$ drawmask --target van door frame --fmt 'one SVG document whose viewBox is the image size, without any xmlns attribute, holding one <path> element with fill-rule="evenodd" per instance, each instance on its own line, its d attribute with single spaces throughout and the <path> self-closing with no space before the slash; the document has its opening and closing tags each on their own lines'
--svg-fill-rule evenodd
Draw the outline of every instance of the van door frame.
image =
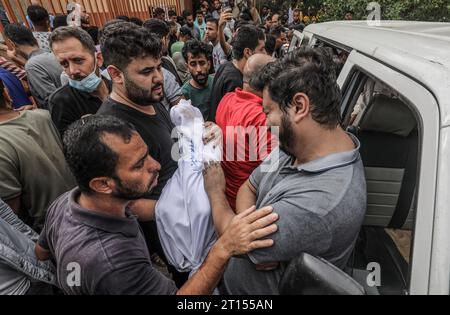
<svg viewBox="0 0 450 315">
<path fill-rule="evenodd" d="M 433 238 L 433 232 L 437 175 L 439 150 L 440 124 L 439 108 L 435 97 L 422 85 L 400 72 L 387 66 L 379 61 L 371 58 L 356 51 L 352 51 L 338 79 L 338 84 L 343 88 L 355 71 L 361 71 L 384 83 L 402 95 L 408 102 L 415 114 L 420 126 L 420 146 L 419 150 L 420 170 L 418 180 L 418 188 L 417 209 L 413 236 L 410 269 L 409 293 L 416 295 L 429 294 Z M 342 104 L 347 107 L 350 104 Z"/>
</svg>

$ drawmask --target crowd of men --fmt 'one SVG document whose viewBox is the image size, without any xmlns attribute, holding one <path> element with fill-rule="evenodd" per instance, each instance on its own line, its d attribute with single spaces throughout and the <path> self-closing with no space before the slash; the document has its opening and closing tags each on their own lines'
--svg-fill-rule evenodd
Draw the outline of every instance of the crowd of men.
<svg viewBox="0 0 450 315">
<path fill-rule="evenodd" d="M 84 11 L 80 27 L 66 26 L 67 18 L 53 17 L 41 6 L 34 4 L 26 10 L 31 29 L 22 24 L 5 25 L 5 42 L 0 59 L 0 237 L 0 294 L 213 294 L 278 294 L 278 285 L 288 262 L 304 252 L 323 258 L 343 269 L 351 254 L 365 214 L 366 202 L 365 180 L 358 140 L 340 127 L 340 91 L 336 81 L 336 67 L 328 51 L 321 48 L 301 48 L 287 54 L 285 48 L 292 30 L 304 30 L 299 11 L 295 9 L 291 25 L 265 7 L 261 13 L 246 0 L 223 10 L 220 1 L 203 1 L 195 15 L 186 11 L 179 17 L 174 11 L 154 10 L 152 19 L 145 21 L 121 15 L 108 23 L 99 31 L 89 25 L 89 17 Z M 204 165 L 204 186 L 209 198 L 218 239 L 199 269 L 192 274 L 181 273 L 168 264 L 159 240 L 155 220 L 155 205 L 178 166 L 172 155 L 175 143 L 170 112 L 184 98 L 201 111 L 205 121 L 204 142 L 223 141 L 223 162 Z M 249 128 L 276 127 L 279 131 L 278 138 L 265 133 L 267 150 L 251 159 L 251 146 L 263 146 L 244 135 Z M 81 271 L 79 281 L 68 281 L 68 276 L 76 267 Z M 243 147 L 244 159 L 237 157 L 238 146 Z M 170 275 L 159 272 L 165 264 Z"/>
</svg>

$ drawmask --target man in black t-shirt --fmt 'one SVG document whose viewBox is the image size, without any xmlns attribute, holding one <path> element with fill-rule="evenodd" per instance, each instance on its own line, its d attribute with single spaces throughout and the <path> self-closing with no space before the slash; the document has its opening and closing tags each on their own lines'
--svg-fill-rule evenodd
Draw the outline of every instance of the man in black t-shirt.
<svg viewBox="0 0 450 315">
<path fill-rule="evenodd" d="M 211 94 L 211 106 L 208 121 L 215 122 L 217 109 L 222 98 L 229 92 L 234 92 L 237 87 L 243 88 L 243 70 L 247 62 L 248 58 L 254 54 L 261 53 L 265 53 L 265 33 L 260 29 L 250 25 L 246 25 L 241 27 L 232 42 L 233 61 L 227 62 L 220 66 L 215 76 Z"/>
<path fill-rule="evenodd" d="M 69 83 L 54 92 L 49 99 L 49 107 L 53 121 L 62 137 L 70 125 L 84 116 L 96 113 L 103 102 L 108 97 L 110 90 L 110 82 L 100 74 L 100 68 L 103 64 L 103 59 L 101 54 L 97 53 L 94 42 L 88 33 L 81 28 L 65 27 L 60 27 L 53 32 L 50 37 L 50 42 L 53 52 L 68 78 Z"/>
<path fill-rule="evenodd" d="M 177 163 L 172 157 L 172 151 L 177 152 L 174 148 L 175 143 L 171 136 L 174 127 L 167 111 L 160 103 L 164 96 L 164 81 L 161 58 L 161 41 L 147 29 L 130 24 L 122 24 L 115 27 L 114 31 L 102 38 L 103 43 L 102 50 L 107 68 L 112 80 L 112 92 L 109 98 L 103 104 L 99 110 L 98 115 L 111 115 L 132 123 L 148 147 L 153 158 L 161 164 L 161 169 L 159 173 L 158 185 L 148 194 L 133 203 L 131 209 L 138 217 L 141 222 L 151 222 L 154 218 L 155 206 L 165 185 L 173 175 L 177 168 Z M 154 226 L 150 228 L 147 223 L 144 228 L 149 246 L 158 251 L 159 256 L 163 256 L 162 251 L 157 249 L 160 245 L 155 240 Z M 213 130 L 208 128 L 207 135 L 215 129 L 216 125 Z"/>
</svg>

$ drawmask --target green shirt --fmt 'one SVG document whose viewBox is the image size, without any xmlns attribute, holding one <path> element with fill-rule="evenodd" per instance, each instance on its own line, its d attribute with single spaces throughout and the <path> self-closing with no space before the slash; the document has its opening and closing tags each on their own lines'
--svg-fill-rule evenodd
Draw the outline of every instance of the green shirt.
<svg viewBox="0 0 450 315">
<path fill-rule="evenodd" d="M 184 42 L 180 41 L 173 43 L 171 47 L 171 52 L 172 56 L 176 53 L 178 53 L 176 52 L 182 53 L 182 50 L 184 46 Z"/>
<path fill-rule="evenodd" d="M 20 196 L 22 215 L 31 219 L 32 227 L 38 229 L 42 227 L 47 208 L 63 193 L 75 187 L 75 182 L 66 163 L 59 134 L 52 122 L 49 111 L 35 110 L 22 112 L 17 118 L 0 123 L 0 198 L 6 201 Z"/>
<path fill-rule="evenodd" d="M 192 105 L 200 109 L 205 120 L 208 117 L 210 108 L 210 96 L 213 86 L 214 76 L 210 75 L 208 79 L 208 86 L 202 89 L 199 89 L 191 85 L 190 80 L 183 85 L 182 89 L 184 97 L 188 100 L 191 100 Z"/>
</svg>

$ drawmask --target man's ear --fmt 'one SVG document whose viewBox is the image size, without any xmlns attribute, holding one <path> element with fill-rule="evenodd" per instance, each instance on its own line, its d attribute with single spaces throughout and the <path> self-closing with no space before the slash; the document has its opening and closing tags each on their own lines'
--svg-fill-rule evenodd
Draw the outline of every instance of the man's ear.
<svg viewBox="0 0 450 315">
<path fill-rule="evenodd" d="M 112 65 L 111 65 L 107 67 L 107 70 L 110 76 L 113 83 L 118 84 L 124 84 L 124 77 L 123 72 L 116 67 Z"/>
<path fill-rule="evenodd" d="M 306 94 L 302 93 L 296 93 L 293 98 L 292 101 L 292 105 L 291 107 L 293 111 L 293 120 L 296 124 L 302 120 L 310 114 L 310 103 L 309 98 Z"/>
<path fill-rule="evenodd" d="M 97 64 L 98 68 L 101 68 L 104 64 L 104 60 L 102 52 L 97 52 Z"/>
<path fill-rule="evenodd" d="M 249 48 L 245 48 L 244 51 L 244 57 L 247 59 L 249 59 L 253 54 L 252 50 Z"/>
<path fill-rule="evenodd" d="M 91 190 L 97 193 L 104 194 L 111 194 L 113 191 L 114 186 L 114 182 L 111 178 L 105 177 L 100 177 L 92 179 L 89 183 L 89 186 Z"/>
</svg>

